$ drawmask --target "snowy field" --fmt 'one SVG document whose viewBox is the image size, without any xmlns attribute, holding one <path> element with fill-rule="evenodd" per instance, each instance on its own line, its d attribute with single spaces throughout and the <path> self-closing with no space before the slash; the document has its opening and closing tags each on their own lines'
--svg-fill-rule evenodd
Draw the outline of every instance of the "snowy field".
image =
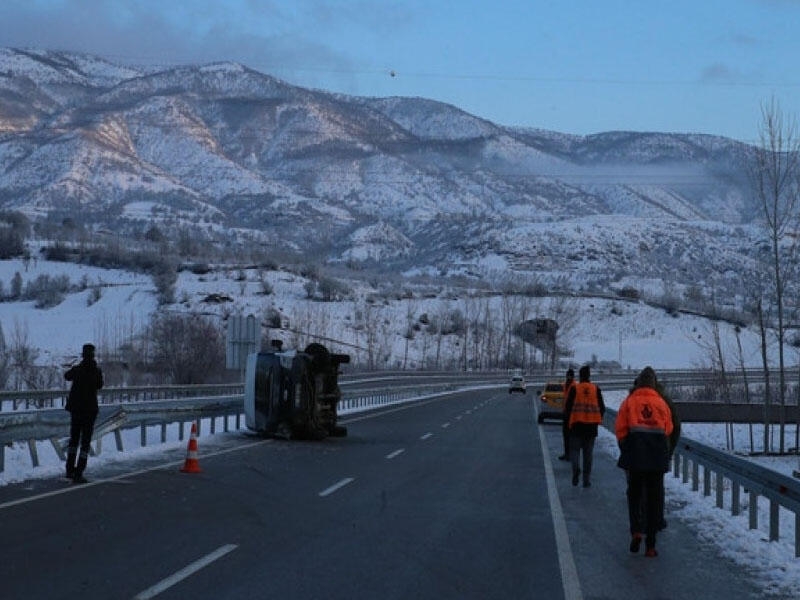
<svg viewBox="0 0 800 600">
<path fill-rule="evenodd" d="M 502 318 L 502 298 L 469 299 L 442 285 L 436 297 L 421 293 L 409 299 L 404 297 L 404 290 L 378 291 L 356 282 L 350 286 L 353 298 L 337 302 L 309 301 L 303 288 L 309 280 L 287 271 L 228 270 L 220 269 L 201 276 L 184 270 L 179 274 L 175 292 L 176 303 L 167 310 L 199 313 L 219 321 L 222 330 L 229 315 L 252 315 L 264 322 L 268 313 L 278 313 L 291 328 L 343 343 L 339 350 L 355 354 L 363 360 L 366 322 L 369 318 L 378 328 L 381 355 L 390 357 L 381 367 L 417 369 L 425 357 L 430 361 L 435 343 L 419 324 L 420 316 L 440 317 L 456 310 L 466 314 L 488 308 L 499 322 Z M 91 341 L 98 347 L 98 356 L 110 355 L 146 327 L 157 307 L 155 289 L 149 275 L 58 262 L 12 260 L 0 261 L 0 283 L 7 296 L 15 273 L 20 273 L 24 286 L 42 276 L 67 276 L 75 289 L 59 305 L 46 309 L 35 308 L 35 302 L 0 302 L 0 323 L 7 344 L 17 335 L 39 350 L 38 365 L 62 365 L 76 359 L 84 342 Z M 674 316 L 645 304 L 598 298 L 573 298 L 567 299 L 527 298 L 527 318 L 542 316 L 560 319 L 559 343 L 573 350 L 572 362 L 616 361 L 624 367 L 638 369 L 651 364 L 655 369 L 707 367 L 716 352 L 711 343 L 714 334 L 710 320 L 686 314 Z M 743 352 L 740 358 L 732 325 L 721 323 L 719 332 L 729 369 L 744 365 L 760 367 L 759 338 L 754 327 L 743 329 L 740 336 Z M 461 354 L 456 336 L 447 336 L 441 352 L 443 360 L 458 360 Z M 281 331 L 285 343 L 306 343 L 311 338 Z M 787 364 L 796 364 L 799 358 L 795 348 L 787 348 Z M 411 324 L 419 329 L 411 341 L 404 337 Z M 220 303 L 207 302 L 209 295 L 224 296 L 226 300 Z M 99 288 L 99 297 L 93 303 L 94 288 Z M 266 284 L 271 289 L 269 294 L 262 293 Z"/>
</svg>

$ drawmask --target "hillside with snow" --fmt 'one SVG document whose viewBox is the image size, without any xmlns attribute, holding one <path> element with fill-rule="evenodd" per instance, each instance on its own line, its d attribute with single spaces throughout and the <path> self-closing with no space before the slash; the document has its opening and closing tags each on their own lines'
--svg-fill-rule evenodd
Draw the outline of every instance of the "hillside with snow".
<svg viewBox="0 0 800 600">
<path fill-rule="evenodd" d="M 255 315 L 263 340 L 282 339 L 288 347 L 301 348 L 312 341 L 320 341 L 337 351 L 350 354 L 356 368 L 399 369 L 460 369 L 467 368 L 519 368 L 538 373 L 549 371 L 549 357 L 543 349 L 524 342 L 513 330 L 522 320 L 541 317 L 554 318 L 559 321 L 558 346 L 564 352 L 559 364 L 617 364 L 622 368 L 639 369 L 648 364 L 658 368 L 708 368 L 717 355 L 712 340 L 717 322 L 728 369 L 760 365 L 760 340 L 755 326 L 741 329 L 742 355 L 738 355 L 734 325 L 689 314 L 669 311 L 630 299 L 595 297 L 531 297 L 481 293 L 447 286 L 402 289 L 351 281 L 336 300 L 325 302 L 308 294 L 309 278 L 292 271 L 219 266 L 208 272 L 181 271 L 176 284 L 175 303 L 160 307 L 151 278 L 126 271 L 51 261 L 0 260 L 0 285 L 7 292 L 16 273 L 20 274 L 23 288 L 43 277 L 66 276 L 71 287 L 54 307 L 38 308 L 34 300 L 0 301 L 0 323 L 7 348 L 22 342 L 37 352 L 36 364 L 54 368 L 53 384 L 58 385 L 62 366 L 76 359 L 84 342 L 94 342 L 103 361 L 125 360 L 125 349 L 138 341 L 156 313 L 190 314 L 210 320 L 224 335 L 231 315 Z M 467 326 L 461 331 L 455 323 L 460 318 Z M 797 361 L 796 353 L 788 352 L 790 363 Z M 122 379 L 115 384 L 142 382 Z"/>
<path fill-rule="evenodd" d="M 0 209 L 23 212 L 33 220 L 59 224 L 65 217 L 85 227 L 136 236 L 155 226 L 170 239 L 185 230 L 206 247 L 257 244 L 266 249 L 290 250 L 319 265 L 345 265 L 362 271 L 490 280 L 500 273 L 553 283 L 568 278 L 584 291 L 607 288 L 627 277 L 656 278 L 679 285 L 713 288 L 721 298 L 742 295 L 738 274 L 756 272 L 763 254 L 758 216 L 745 175 L 751 149 L 738 142 L 715 136 L 666 133 L 611 132 L 585 136 L 495 125 L 450 105 L 421 98 L 364 98 L 304 89 L 237 64 L 226 63 L 168 68 L 129 68 L 95 57 L 68 53 L 0 48 Z"/>
</svg>

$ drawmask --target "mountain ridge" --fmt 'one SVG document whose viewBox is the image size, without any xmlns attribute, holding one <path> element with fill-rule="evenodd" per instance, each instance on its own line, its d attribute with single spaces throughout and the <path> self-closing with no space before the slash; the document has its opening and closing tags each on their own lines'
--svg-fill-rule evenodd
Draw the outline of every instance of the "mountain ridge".
<svg viewBox="0 0 800 600">
<path fill-rule="evenodd" d="M 750 147 L 719 136 L 617 131 L 582 136 L 529 128 L 500 126 L 451 105 L 424 98 L 366 98 L 305 89 L 238 64 L 226 62 L 165 68 L 125 67 L 97 57 L 74 53 L 0 48 L 0 207 L 52 220 L 71 213 L 95 225 L 124 232 L 154 224 L 166 230 L 187 226 L 213 242 L 247 229 L 268 244 L 287 245 L 321 262 L 354 264 L 402 273 L 471 274 L 487 278 L 504 269 L 525 277 L 553 278 L 585 272 L 585 260 L 596 266 L 590 279 L 576 285 L 599 285 L 619 279 L 622 272 L 686 284 L 724 285 L 725 273 L 756 268 L 758 230 L 751 224 L 758 215 L 745 176 Z M 662 248 L 659 264 L 652 264 L 652 253 L 640 251 L 642 246 Z"/>
</svg>

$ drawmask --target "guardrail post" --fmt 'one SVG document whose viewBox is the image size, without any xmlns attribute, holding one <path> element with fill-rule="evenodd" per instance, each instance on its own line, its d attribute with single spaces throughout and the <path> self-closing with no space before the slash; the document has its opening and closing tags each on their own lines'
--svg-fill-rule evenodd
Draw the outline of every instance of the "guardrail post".
<svg viewBox="0 0 800 600">
<path fill-rule="evenodd" d="M 775 499 L 770 499 L 770 514 L 769 537 L 770 541 L 779 541 L 779 504 Z"/>
<path fill-rule="evenodd" d="M 795 511 L 795 558 L 800 557 L 800 515 Z"/>
<path fill-rule="evenodd" d="M 167 439 L 167 424 L 162 422 L 161 427 L 161 442 L 162 444 L 166 443 Z"/>
<path fill-rule="evenodd" d="M 0 444 L 0 472 L 1 474 L 4 470 L 5 449 L 5 445 L 1 443 Z"/>
<path fill-rule="evenodd" d="M 737 482 L 732 480 L 731 512 L 733 516 L 737 516 L 741 513 L 740 500 L 740 486 Z"/>
<path fill-rule="evenodd" d="M 142 448 L 146 447 L 147 443 L 146 428 L 146 424 L 142 423 L 140 427 L 140 444 Z"/>
<path fill-rule="evenodd" d="M 699 464 L 697 460 L 692 460 L 692 491 L 699 491 Z"/>
<path fill-rule="evenodd" d="M 39 467 L 38 451 L 36 445 L 36 439 L 29 439 L 28 442 L 29 450 L 33 467 Z"/>
<path fill-rule="evenodd" d="M 758 511 L 757 507 L 758 497 L 756 493 L 750 490 L 749 495 L 749 529 L 757 529 L 758 525 Z"/>
<path fill-rule="evenodd" d="M 184 437 L 184 422 L 180 420 L 179 425 L 179 441 L 183 441 Z"/>
<path fill-rule="evenodd" d="M 711 472 L 706 464 L 703 467 L 704 476 L 703 474 L 703 496 L 709 496 L 711 492 L 710 493 L 711 477 Z"/>
<path fill-rule="evenodd" d="M 66 455 L 63 447 L 59 438 L 55 437 L 51 437 L 50 440 L 53 447 L 56 453 L 60 460 L 66 460 Z"/>
<path fill-rule="evenodd" d="M 123 445 L 121 432 L 119 428 L 118 428 L 114 430 L 114 432 L 117 450 L 119 452 L 123 452 Z"/>
<path fill-rule="evenodd" d="M 724 502 L 723 496 L 724 488 L 724 478 L 722 472 L 717 471 L 716 476 L 716 504 L 717 508 L 723 508 Z"/>
<path fill-rule="evenodd" d="M 212 416 L 210 420 L 210 434 L 215 434 L 216 430 L 216 417 Z"/>
</svg>

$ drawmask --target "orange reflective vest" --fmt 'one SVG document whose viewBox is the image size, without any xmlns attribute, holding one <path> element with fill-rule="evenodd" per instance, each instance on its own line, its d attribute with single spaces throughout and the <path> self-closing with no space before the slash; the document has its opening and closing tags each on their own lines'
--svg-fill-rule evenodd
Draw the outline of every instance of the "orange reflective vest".
<svg viewBox="0 0 800 600">
<path fill-rule="evenodd" d="M 669 467 L 669 437 L 673 429 L 671 413 L 668 405 L 655 389 L 642 387 L 630 393 L 620 406 L 615 425 L 615 433 L 620 445 L 621 454 L 618 465 L 623 468 L 638 471 L 666 471 Z"/>
<path fill-rule="evenodd" d="M 594 383 L 588 382 L 580 382 L 574 384 L 575 392 L 575 398 L 570 415 L 569 424 L 571 428 L 575 423 L 598 424 L 602 423 L 602 416 L 598 398 L 597 387 Z"/>
</svg>

